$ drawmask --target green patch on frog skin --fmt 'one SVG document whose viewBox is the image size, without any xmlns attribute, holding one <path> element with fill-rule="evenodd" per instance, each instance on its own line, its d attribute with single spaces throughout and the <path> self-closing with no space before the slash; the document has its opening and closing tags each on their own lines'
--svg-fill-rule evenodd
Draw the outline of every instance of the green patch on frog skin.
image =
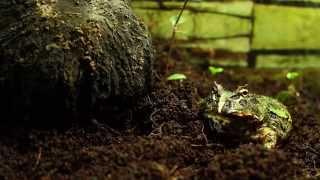
<svg viewBox="0 0 320 180">
<path fill-rule="evenodd" d="M 280 108 L 275 108 L 277 107 L 270 106 L 269 109 L 270 111 L 283 118 L 288 118 L 288 116 L 285 110 Z"/>
</svg>

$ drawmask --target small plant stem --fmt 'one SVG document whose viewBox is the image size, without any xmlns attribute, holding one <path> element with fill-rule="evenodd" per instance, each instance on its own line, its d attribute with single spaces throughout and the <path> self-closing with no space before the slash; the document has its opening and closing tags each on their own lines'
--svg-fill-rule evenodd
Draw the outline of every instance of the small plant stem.
<svg viewBox="0 0 320 180">
<path fill-rule="evenodd" d="M 167 56 L 168 60 L 169 60 L 171 56 L 172 50 L 173 48 L 172 47 L 174 43 L 175 38 L 178 24 L 181 18 L 183 13 L 186 8 L 187 4 L 189 0 L 184 0 L 184 3 L 182 9 L 181 9 L 177 18 L 173 26 L 172 34 L 171 37 L 169 46 L 168 57 Z"/>
</svg>

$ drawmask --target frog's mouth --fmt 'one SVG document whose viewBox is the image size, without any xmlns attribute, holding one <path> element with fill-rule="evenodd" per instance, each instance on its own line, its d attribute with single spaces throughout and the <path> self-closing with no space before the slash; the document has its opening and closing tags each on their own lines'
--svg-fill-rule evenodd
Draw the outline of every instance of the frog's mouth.
<svg viewBox="0 0 320 180">
<path fill-rule="evenodd" d="M 226 114 L 236 117 L 242 117 L 249 118 L 253 118 L 258 120 L 259 119 L 258 116 L 255 115 L 249 112 L 246 112 L 234 110 L 231 110 L 226 113 Z"/>
<path fill-rule="evenodd" d="M 230 126 L 236 129 L 235 131 L 246 131 L 253 132 L 255 131 L 263 125 L 263 122 L 259 120 L 259 118 L 255 115 L 254 115 L 250 113 L 234 112 L 227 115 L 231 119 L 232 119 Z"/>
<path fill-rule="evenodd" d="M 255 119 L 255 115 L 251 114 L 253 113 L 241 112 L 231 112 L 232 115 L 242 117 L 254 117 Z"/>
<path fill-rule="evenodd" d="M 228 113 L 232 116 L 231 117 L 235 118 L 246 119 L 247 121 L 256 122 L 256 123 L 261 121 L 259 120 L 258 116 L 255 115 L 251 113 L 247 112 L 232 111 L 234 112 L 230 112 Z"/>
</svg>

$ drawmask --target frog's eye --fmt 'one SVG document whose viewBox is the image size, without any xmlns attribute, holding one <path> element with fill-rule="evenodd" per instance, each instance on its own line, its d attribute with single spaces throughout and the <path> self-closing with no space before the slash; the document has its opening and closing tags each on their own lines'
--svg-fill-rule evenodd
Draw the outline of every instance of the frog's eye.
<svg viewBox="0 0 320 180">
<path fill-rule="evenodd" d="M 275 114 L 276 113 L 271 112 L 270 113 L 270 119 L 275 120 L 279 117 Z"/>
<path fill-rule="evenodd" d="M 240 89 L 239 92 L 242 96 L 247 96 L 249 93 L 247 89 Z"/>
</svg>

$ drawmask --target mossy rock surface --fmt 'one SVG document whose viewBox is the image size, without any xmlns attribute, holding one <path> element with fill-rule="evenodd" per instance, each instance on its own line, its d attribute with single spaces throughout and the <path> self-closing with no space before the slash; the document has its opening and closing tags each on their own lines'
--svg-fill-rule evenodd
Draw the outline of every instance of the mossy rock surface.
<svg viewBox="0 0 320 180">
<path fill-rule="evenodd" d="M 0 1 L 0 8 L 0 96 L 1 100 L 0 107 L 2 114 L 9 118 L 2 122 L 28 122 L 33 119 L 38 119 L 45 123 L 68 120 L 75 115 L 83 113 L 90 113 L 95 109 L 103 109 L 102 104 L 111 104 L 115 102 L 124 102 L 146 92 L 151 85 L 152 79 L 152 66 L 153 50 L 148 32 L 143 24 L 132 12 L 127 2 L 122 0 L 80 0 L 76 1 L 68 0 L 21 0 L 16 1 Z"/>
</svg>

